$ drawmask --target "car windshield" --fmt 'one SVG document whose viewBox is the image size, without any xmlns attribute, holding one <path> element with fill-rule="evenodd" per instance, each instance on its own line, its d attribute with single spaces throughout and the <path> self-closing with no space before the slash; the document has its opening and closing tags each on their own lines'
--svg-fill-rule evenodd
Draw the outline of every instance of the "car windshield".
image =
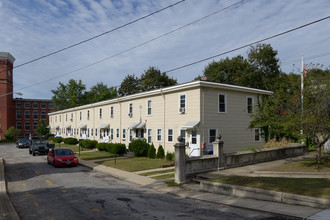
<svg viewBox="0 0 330 220">
<path fill-rule="evenodd" d="M 30 141 L 27 139 L 19 139 L 19 142 L 24 143 L 26 143 Z"/>
<path fill-rule="evenodd" d="M 71 151 L 73 150 L 65 149 L 59 149 L 55 151 L 57 153 L 55 154 L 59 156 L 68 155 L 73 155 L 75 154 Z"/>
<path fill-rule="evenodd" d="M 42 140 L 36 140 L 32 143 L 37 144 L 44 144 L 46 143 Z"/>
</svg>

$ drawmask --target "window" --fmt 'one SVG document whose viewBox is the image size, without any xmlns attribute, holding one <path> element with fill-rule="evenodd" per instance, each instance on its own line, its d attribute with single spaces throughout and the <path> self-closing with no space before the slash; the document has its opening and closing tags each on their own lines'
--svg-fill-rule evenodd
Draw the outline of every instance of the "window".
<svg viewBox="0 0 330 220">
<path fill-rule="evenodd" d="M 126 139 L 126 129 L 121 130 L 123 131 L 122 138 L 125 139 Z"/>
<path fill-rule="evenodd" d="M 209 129 L 209 144 L 212 144 L 216 139 L 216 129 Z"/>
<path fill-rule="evenodd" d="M 30 102 L 25 102 L 24 104 L 24 108 L 30 108 Z"/>
<path fill-rule="evenodd" d="M 38 109 L 39 107 L 39 106 L 38 102 L 33 102 L 33 109 Z"/>
<path fill-rule="evenodd" d="M 38 125 L 38 122 L 33 122 L 33 131 L 35 131 Z"/>
<path fill-rule="evenodd" d="M 218 107 L 218 112 L 225 113 L 226 111 L 226 95 L 224 94 L 219 94 L 218 101 L 219 106 Z"/>
<path fill-rule="evenodd" d="M 41 118 L 44 120 L 46 120 L 47 116 L 47 112 L 45 111 L 41 111 Z"/>
<path fill-rule="evenodd" d="M 110 108 L 110 117 L 113 118 L 114 116 L 114 107 L 112 105 Z"/>
<path fill-rule="evenodd" d="M 91 128 L 91 136 L 93 136 L 93 128 Z"/>
<path fill-rule="evenodd" d="M 173 142 L 173 129 L 168 129 L 168 142 Z"/>
<path fill-rule="evenodd" d="M 148 100 L 147 105 L 147 115 L 151 115 L 152 113 L 152 101 L 150 100 Z"/>
<path fill-rule="evenodd" d="M 88 109 L 87 114 L 87 119 L 88 121 L 90 117 L 90 113 Z"/>
<path fill-rule="evenodd" d="M 22 119 L 22 111 L 21 110 L 17 110 L 16 113 L 16 119 Z"/>
<path fill-rule="evenodd" d="M 29 109 L 28 111 L 27 109 L 24 113 L 24 118 L 28 120 L 31 118 L 30 113 Z"/>
<path fill-rule="evenodd" d="M 65 120 L 67 121 L 67 113 L 65 116 Z"/>
<path fill-rule="evenodd" d="M 133 103 L 130 103 L 129 106 L 129 117 L 132 117 L 133 113 Z"/>
<path fill-rule="evenodd" d="M 248 113 L 252 113 L 253 111 L 253 98 L 251 97 L 247 97 L 247 111 Z"/>
<path fill-rule="evenodd" d="M 97 127 L 95 130 L 95 136 L 97 136 Z"/>
<path fill-rule="evenodd" d="M 30 130 L 30 122 L 25 122 L 25 130 L 28 131 Z"/>
<path fill-rule="evenodd" d="M 157 129 L 157 141 L 161 142 L 162 140 L 162 129 Z"/>
<path fill-rule="evenodd" d="M 183 143 L 186 143 L 186 130 L 180 130 L 180 135 L 183 139 Z"/>
<path fill-rule="evenodd" d="M 16 108 L 22 108 L 22 104 L 19 100 L 17 103 L 16 101 Z"/>
<path fill-rule="evenodd" d="M 116 137 L 119 138 L 120 134 L 120 133 L 119 129 L 116 129 Z"/>
<path fill-rule="evenodd" d="M 59 117 L 59 122 L 61 122 L 61 114 Z"/>
<path fill-rule="evenodd" d="M 110 139 L 113 140 L 114 136 L 114 131 L 112 127 L 110 130 Z"/>
<path fill-rule="evenodd" d="M 152 129 L 148 129 L 147 134 L 148 132 L 148 143 L 151 144 L 152 142 Z"/>
<path fill-rule="evenodd" d="M 55 116 L 55 122 L 57 122 L 57 116 Z"/>
<path fill-rule="evenodd" d="M 192 130 L 191 133 L 191 143 L 193 144 L 197 144 L 197 131 L 196 130 Z"/>
<path fill-rule="evenodd" d="M 22 130 L 22 122 L 16 122 L 16 128 Z"/>
<path fill-rule="evenodd" d="M 180 114 L 184 114 L 186 111 L 186 95 L 180 95 L 179 111 Z"/>
<path fill-rule="evenodd" d="M 130 136 L 129 140 L 132 141 L 133 139 L 133 129 L 130 129 Z"/>
<path fill-rule="evenodd" d="M 80 121 L 82 120 L 82 113 L 81 111 L 79 115 Z"/>
<path fill-rule="evenodd" d="M 99 111 L 99 118 L 102 119 L 102 108 L 100 108 Z"/>
<path fill-rule="evenodd" d="M 73 121 L 73 113 L 71 113 L 71 117 L 70 120 Z"/>
<path fill-rule="evenodd" d="M 53 103 L 49 103 L 49 105 L 48 103 L 49 109 L 54 109 L 54 107 Z"/>
<path fill-rule="evenodd" d="M 33 113 L 33 120 L 38 120 L 39 116 L 38 111 L 34 110 Z"/>
<path fill-rule="evenodd" d="M 260 142 L 261 140 L 260 136 L 261 132 L 259 128 L 255 129 L 254 130 L 254 141 L 256 142 Z"/>
<path fill-rule="evenodd" d="M 47 104 L 44 102 L 41 103 L 41 108 L 44 109 L 48 108 L 47 107 Z"/>
</svg>

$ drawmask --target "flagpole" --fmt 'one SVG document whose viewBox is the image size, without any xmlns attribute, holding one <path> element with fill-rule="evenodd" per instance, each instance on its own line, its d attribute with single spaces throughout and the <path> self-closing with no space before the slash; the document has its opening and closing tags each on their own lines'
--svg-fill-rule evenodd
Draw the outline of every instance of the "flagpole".
<svg viewBox="0 0 330 220">
<path fill-rule="evenodd" d="M 304 61 L 303 56 L 302 54 L 301 66 L 302 64 L 301 69 L 301 122 L 303 118 L 304 107 L 303 109 L 303 100 L 304 94 L 303 96 L 304 84 Z M 300 132 L 302 137 L 303 134 L 303 130 L 301 125 L 301 130 Z M 303 139 L 302 138 L 302 143 L 304 143 Z"/>
</svg>

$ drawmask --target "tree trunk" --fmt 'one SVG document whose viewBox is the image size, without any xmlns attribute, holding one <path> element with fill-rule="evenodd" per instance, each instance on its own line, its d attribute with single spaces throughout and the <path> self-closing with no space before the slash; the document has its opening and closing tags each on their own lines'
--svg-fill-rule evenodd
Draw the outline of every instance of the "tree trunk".
<svg viewBox="0 0 330 220">
<path fill-rule="evenodd" d="M 322 157 L 321 152 L 322 146 L 318 146 L 317 148 L 316 159 L 317 162 L 319 166 L 321 162 L 321 155 Z"/>
</svg>

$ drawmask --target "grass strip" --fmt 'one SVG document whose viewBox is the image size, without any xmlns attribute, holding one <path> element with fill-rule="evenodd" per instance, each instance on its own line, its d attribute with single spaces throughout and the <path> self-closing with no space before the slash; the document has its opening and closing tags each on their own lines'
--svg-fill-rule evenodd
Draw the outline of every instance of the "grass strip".
<svg viewBox="0 0 330 220">
<path fill-rule="evenodd" d="M 163 170 L 148 172 L 139 174 L 139 175 L 144 176 L 149 176 L 153 175 L 166 173 L 173 172 L 176 170 L 174 169 L 166 169 L 168 170 Z"/>
<path fill-rule="evenodd" d="M 105 151 L 95 151 L 93 152 L 81 152 L 81 154 L 75 154 L 81 159 L 86 160 L 90 160 L 103 159 L 115 157 L 113 156 L 115 155 Z"/>
<path fill-rule="evenodd" d="M 166 174 L 152 177 L 150 178 L 157 180 L 170 179 L 175 177 L 175 174 L 173 173 L 169 174 Z"/>
<path fill-rule="evenodd" d="M 161 159 L 153 159 L 145 157 L 132 157 L 134 158 L 121 159 L 116 161 L 116 165 L 114 161 L 115 160 L 110 160 L 97 162 L 97 163 L 105 166 L 112 167 L 126 171 L 131 172 L 133 172 L 145 170 L 159 168 L 164 165 L 168 165 L 173 163 L 173 161 L 169 161 Z"/>
<path fill-rule="evenodd" d="M 289 193 L 308 196 L 320 198 L 330 199 L 330 179 L 324 178 L 289 178 L 267 177 L 255 177 L 233 176 L 228 177 L 224 177 L 216 178 L 209 181 L 215 182 L 243 186 L 263 189 Z"/>
</svg>

